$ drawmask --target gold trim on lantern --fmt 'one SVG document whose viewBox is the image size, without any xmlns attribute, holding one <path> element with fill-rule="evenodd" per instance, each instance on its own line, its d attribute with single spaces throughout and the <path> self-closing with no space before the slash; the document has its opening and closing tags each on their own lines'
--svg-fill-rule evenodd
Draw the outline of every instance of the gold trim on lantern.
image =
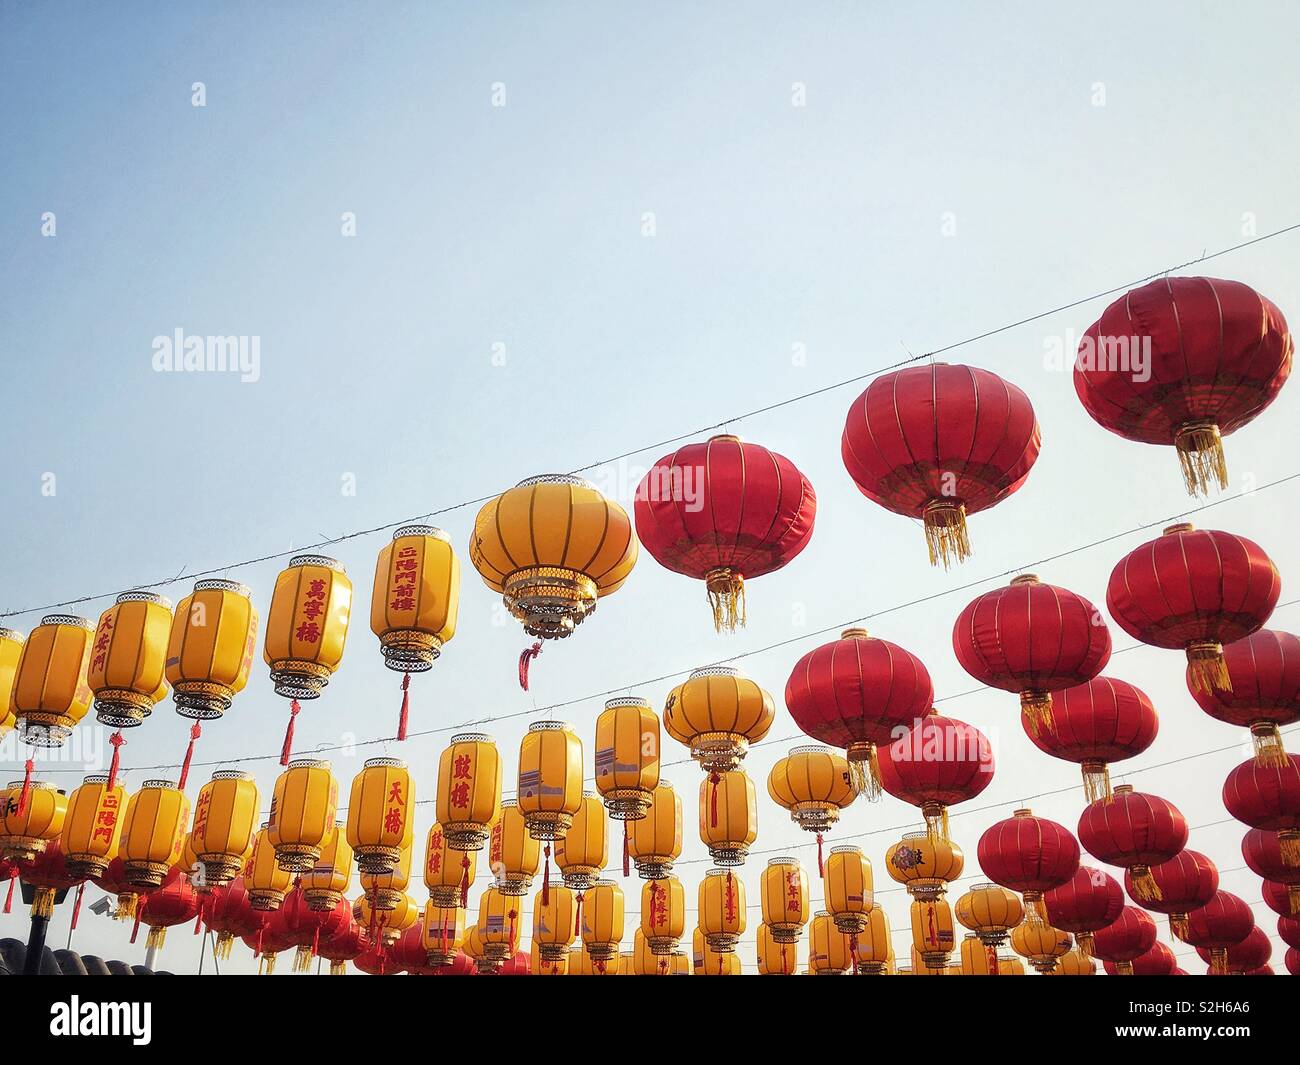
<svg viewBox="0 0 1300 1065">
<path fill-rule="evenodd" d="M 931 566 L 936 566 L 941 562 L 946 571 L 953 562 L 961 563 L 971 555 L 964 503 L 943 499 L 936 499 L 926 503 L 922 516 Z"/>
</svg>

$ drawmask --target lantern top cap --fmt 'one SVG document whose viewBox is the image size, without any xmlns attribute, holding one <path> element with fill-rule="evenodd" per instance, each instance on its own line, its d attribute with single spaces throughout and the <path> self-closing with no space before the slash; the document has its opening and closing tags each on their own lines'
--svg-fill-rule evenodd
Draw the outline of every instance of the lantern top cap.
<svg viewBox="0 0 1300 1065">
<path fill-rule="evenodd" d="M 1013 811 L 1013 817 L 1022 819 L 1033 817 L 1032 809 L 1025 807 L 1024 808 L 1020 808 Z"/>
<path fill-rule="evenodd" d="M 503 808 L 510 807 L 518 807 L 518 799 L 508 798 L 510 799 L 502 799 L 499 805 Z"/>
<path fill-rule="evenodd" d="M 494 738 L 486 733 L 478 732 L 461 732 L 453 735 L 450 740 L 451 744 L 462 743 L 483 743 L 494 744 Z"/>
<path fill-rule="evenodd" d="M 707 442 L 722 441 L 730 441 L 739 443 L 743 441 L 739 435 L 731 433 L 724 433 L 711 436 Z"/>
<path fill-rule="evenodd" d="M 210 578 L 196 581 L 194 587 L 195 592 L 211 590 L 229 591 L 247 598 L 251 598 L 251 589 L 241 582 L 222 578 Z"/>
<path fill-rule="evenodd" d="M 343 563 L 331 557 L 312 553 L 305 553 L 291 557 L 287 568 L 297 568 L 309 566 L 318 566 L 331 569 L 342 574 L 347 574 Z"/>
<path fill-rule="evenodd" d="M 441 528 L 427 524 L 416 523 L 404 525 L 395 529 L 392 537 L 394 541 L 407 536 L 416 536 L 429 537 L 450 543 L 451 539 L 449 534 Z"/>
<path fill-rule="evenodd" d="M 63 625 L 81 628 L 88 631 L 94 631 L 94 626 L 89 619 L 81 616 L 68 614 L 52 614 L 43 616 L 40 623 L 42 626 L 49 625 Z"/>
<path fill-rule="evenodd" d="M 1175 535 L 1195 531 L 1195 526 L 1190 522 L 1179 522 L 1166 527 L 1162 531 L 1162 535 Z"/>
<path fill-rule="evenodd" d="M 401 759 L 384 756 L 367 759 L 363 764 L 363 769 L 378 768 L 406 768 L 406 762 Z"/>
<path fill-rule="evenodd" d="M 331 768 L 330 760 L 314 758 L 298 758 L 290 761 L 288 768 L 289 770 L 298 769 L 322 768 L 328 770 Z"/>
<path fill-rule="evenodd" d="M 107 784 L 109 777 L 107 773 L 96 773 L 87 775 L 83 777 L 83 784 Z"/>
<path fill-rule="evenodd" d="M 706 877 L 715 877 L 728 876 L 733 874 L 734 870 L 721 867 L 711 867 L 706 872 Z"/>
<path fill-rule="evenodd" d="M 608 699 L 605 704 L 605 709 L 613 709 L 630 706 L 647 709 L 651 708 L 650 702 L 645 698 L 638 696 L 622 696 Z"/>
<path fill-rule="evenodd" d="M 30 780 L 26 785 L 31 790 L 57 790 L 53 783 L 34 780 Z M 11 781 L 7 787 L 21 789 L 26 786 L 22 779 L 17 781 Z"/>
<path fill-rule="evenodd" d="M 1037 575 L 1030 573 L 1028 574 L 1020 574 L 1012 578 L 1010 582 L 1010 586 L 1032 585 L 1040 584 L 1041 582 Z"/>
<path fill-rule="evenodd" d="M 617 882 L 611 879 L 599 879 L 595 881 L 594 887 L 617 888 L 618 886 Z"/>
<path fill-rule="evenodd" d="M 1134 787 L 1130 784 L 1122 784 L 1114 787 L 1112 792 L 1115 794 L 1130 794 L 1134 792 Z"/>
<path fill-rule="evenodd" d="M 831 854 L 844 853 L 852 853 L 861 855 L 862 851 L 860 847 L 850 844 L 833 846 L 830 851 Z"/>
<path fill-rule="evenodd" d="M 829 912 L 825 910 L 817 910 L 814 915 L 815 918 L 822 918 L 829 919 L 831 916 Z"/>
<path fill-rule="evenodd" d="M 929 838 L 929 833 L 925 831 L 919 831 L 915 832 L 908 832 L 903 834 L 900 841 L 915 841 Z"/>
<path fill-rule="evenodd" d="M 146 789 L 171 790 L 180 791 L 178 784 L 174 781 L 158 778 L 160 779 L 148 779 L 144 781 L 142 787 Z"/>
<path fill-rule="evenodd" d="M 529 732 L 557 731 L 570 731 L 570 726 L 566 721 L 546 721 L 536 722 L 530 725 Z"/>
<path fill-rule="evenodd" d="M 530 487 L 542 484 L 563 484 L 587 488 L 593 491 L 598 491 L 592 482 L 576 474 L 543 474 L 526 478 L 518 483 L 517 488 Z"/>
<path fill-rule="evenodd" d="M 785 865 L 798 864 L 797 859 L 791 856 L 777 856 L 769 859 L 767 863 L 769 867 L 781 865 Z"/>
<path fill-rule="evenodd" d="M 991 890 L 995 891 L 1004 890 L 1000 886 L 988 881 L 973 884 L 969 890 L 971 893 L 978 891 L 982 892 Z"/>
<path fill-rule="evenodd" d="M 143 602 L 157 604 L 171 610 L 173 605 L 170 599 L 155 592 L 144 590 L 129 590 L 119 594 L 115 600 L 115 604 L 120 604 L 132 602 Z"/>
<path fill-rule="evenodd" d="M 17 630 L 5 627 L 0 627 L 0 639 L 6 639 L 21 642 L 25 639 L 24 634 Z"/>
<path fill-rule="evenodd" d="M 833 753 L 829 747 L 823 745 L 813 744 L 806 744 L 791 748 L 790 755 L 803 754 L 822 754 L 831 755 Z"/>
<path fill-rule="evenodd" d="M 693 679 L 710 676 L 726 676 L 737 677 L 740 675 L 739 670 L 735 667 L 720 665 L 713 665 L 699 668 L 691 672 L 689 679 Z"/>
<path fill-rule="evenodd" d="M 840 639 L 872 639 L 866 627 L 857 626 L 851 626 L 841 631 Z"/>
<path fill-rule="evenodd" d="M 254 774 L 243 770 L 235 769 L 216 770 L 212 775 L 212 781 L 223 780 L 244 780 L 251 781 L 255 779 Z"/>
</svg>

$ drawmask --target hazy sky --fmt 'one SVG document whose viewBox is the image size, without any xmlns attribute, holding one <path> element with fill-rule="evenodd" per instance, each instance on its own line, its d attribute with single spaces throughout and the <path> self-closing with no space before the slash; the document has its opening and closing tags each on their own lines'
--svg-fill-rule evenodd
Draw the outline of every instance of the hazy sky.
<svg viewBox="0 0 1300 1065">
<path fill-rule="evenodd" d="M 166 593 L 179 600 L 192 573 L 422 514 L 500 490 L 531 474 L 574 469 L 898 361 L 1299 221 L 1295 43 L 1300 14 L 1283 4 L 1094 3 L 1077 19 L 1036 4 L 930 5 L 924 12 L 868 3 L 789 5 L 371 4 L 7 6 L 0 8 L 0 227 L 2 612 L 105 593 L 75 609 L 95 619 L 122 588 L 182 576 Z M 1189 506 L 1172 450 L 1129 444 L 1095 426 L 1046 352 L 1084 331 L 1106 304 L 1099 300 L 944 355 L 1001 373 L 1029 393 L 1043 428 L 1043 453 L 1021 493 L 970 522 L 975 557 L 951 573 L 929 567 L 921 528 L 861 498 L 840 463 L 839 435 L 857 384 L 735 423 L 729 429 L 789 456 L 815 484 L 820 506 L 810 547 L 784 571 L 750 582 L 748 630 L 715 636 L 701 586 L 643 557 L 629 580 L 575 635 L 537 660 L 532 693 L 518 690 L 514 660 L 527 640 L 467 562 L 473 506 L 439 516 L 465 561 L 459 632 L 431 673 L 414 679 L 412 730 L 438 733 L 331 754 L 343 792 L 366 756 L 403 755 L 416 769 L 417 797 L 432 798 L 438 752 L 458 724 L 487 718 L 510 767 L 527 724 L 555 710 L 590 745 L 607 688 L 644 694 L 659 708 L 673 681 L 642 682 L 794 638 L 739 663 L 778 697 L 778 722 L 745 764 L 761 790 L 759 843 L 744 872 L 752 906 L 741 958 L 753 970 L 758 874 L 770 854 L 797 853 L 816 878 L 814 845 L 765 794 L 767 769 L 799 736 L 780 699 L 790 667 L 831 628 L 880 611 L 867 627 L 921 655 L 942 698 L 974 688 L 950 651 L 951 622 L 970 598 L 1027 567 L 1102 604 L 1113 563 Z M 1208 853 L 1270 934 L 1275 926 L 1218 795 L 1222 777 L 1249 754 L 1243 732 L 1207 718 L 1185 693 L 1182 655 L 1143 647 L 1117 656 L 1107 672 L 1144 687 L 1161 712 L 1161 734 L 1127 779 L 1176 802 L 1194 828 L 1189 846 Z M 1015 696 L 984 690 L 939 704 L 992 737 L 1000 770 L 952 830 L 968 855 L 966 885 L 982 878 L 973 852 L 981 831 L 1023 801 L 1074 830 L 1084 799 L 1074 766 L 1042 756 L 1021 733 Z M 393 734 L 400 693 L 366 624 L 371 573 L 387 531 L 335 546 L 359 590 L 347 655 L 332 685 L 298 720 L 298 751 Z M 196 760 L 252 768 L 268 802 L 287 710 L 260 665 L 230 714 L 206 728 Z M 1195 520 L 1256 539 L 1281 569 L 1284 603 L 1300 600 L 1297 481 L 1224 503 Z M 1295 445 L 1300 386 L 1292 384 L 1260 419 L 1226 441 L 1233 494 L 1300 471 Z M 885 874 L 883 852 L 919 815 L 891 798 L 852 806 L 829 841 L 863 844 L 904 957 L 908 898 Z M 260 376 L 154 372 L 153 338 L 176 332 L 259 337 Z M 1213 261 L 1200 272 L 1246 281 L 1300 319 L 1300 232 Z M 180 762 L 189 726 L 165 705 L 127 739 L 127 768 Z M 688 798 L 682 874 L 690 907 L 707 858 L 694 830 L 699 770 L 668 740 L 665 773 Z M 83 913 L 76 948 L 139 962 L 128 928 Z M 593 475 L 625 504 L 656 449 Z M 236 569 L 264 613 L 281 559 Z M 199 941 L 174 930 L 159 966 L 193 972 Z M 86 769 L 65 763 L 40 772 L 70 789 Z M 1036 560 L 1150 524 L 1108 543 L 1038 566 Z M 0 920 L 0 936 L 26 936 L 22 908 Z M 55 915 L 49 941 L 64 945 L 70 906 Z M 641 882 L 627 880 L 630 947 Z M 1300 611 L 1285 605 L 1271 626 L 1292 629 Z M 41 609 L 2 621 L 27 632 Z M 1194 973 L 1205 967 L 1179 943 L 1180 962 Z M 194 768 L 191 796 L 216 767 Z M 130 768 L 129 787 L 162 772 Z M 419 851 L 433 812 L 420 806 Z M 230 969 L 254 967 L 241 948 Z"/>
</svg>

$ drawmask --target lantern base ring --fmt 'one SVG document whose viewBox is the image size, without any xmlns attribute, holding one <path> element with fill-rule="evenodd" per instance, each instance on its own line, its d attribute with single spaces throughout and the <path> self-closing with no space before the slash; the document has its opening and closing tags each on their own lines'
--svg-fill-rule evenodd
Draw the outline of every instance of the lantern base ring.
<svg viewBox="0 0 1300 1065">
<path fill-rule="evenodd" d="M 139 861 L 128 860 L 124 862 L 124 873 L 126 881 L 133 886 L 156 889 L 160 887 L 169 869 L 168 863 L 162 862 Z"/>
<path fill-rule="evenodd" d="M 728 933 L 718 933 L 716 934 L 708 934 L 704 937 L 709 948 L 716 953 L 734 953 L 740 938 L 738 934 Z"/>
<path fill-rule="evenodd" d="M 72 877 L 79 879 L 86 879 L 104 876 L 108 869 L 110 862 L 110 858 L 89 854 L 68 855 L 66 862 L 67 868 Z"/>
<path fill-rule="evenodd" d="M 707 773 L 720 773 L 732 771 L 738 768 L 747 753 L 749 744 L 746 739 L 733 733 L 719 732 L 705 732 L 697 735 L 691 740 L 690 749 L 691 755 Z"/>
<path fill-rule="evenodd" d="M 377 888 L 367 894 L 372 907 L 377 911 L 390 912 L 397 908 L 402 899 L 403 892 L 387 888 Z"/>
<path fill-rule="evenodd" d="M 430 889 L 430 898 L 434 905 L 443 908 L 454 908 L 459 907 L 460 899 L 460 885 L 440 885 Z M 505 890 L 498 885 L 498 890 L 505 894 Z M 523 890 L 517 894 L 524 894 Z"/>
<path fill-rule="evenodd" d="M 330 912 L 335 908 L 343 897 L 342 892 L 328 888 L 308 887 L 303 889 L 303 895 L 309 910 L 313 912 Z"/>
<path fill-rule="evenodd" d="M 723 868 L 735 868 L 744 864 L 748 851 L 748 844 L 728 844 L 728 845 L 709 846 L 709 853 L 711 858 L 716 865 Z"/>
<path fill-rule="evenodd" d="M 573 822 L 573 815 L 560 811 L 540 811 L 525 814 L 525 820 L 529 833 L 534 840 L 549 842 L 559 839 L 566 835 Z"/>
<path fill-rule="evenodd" d="M 381 636 L 381 646 L 385 666 L 389 669 L 398 672 L 420 673 L 429 671 L 441 652 L 443 642 L 435 635 L 413 630 L 393 630 Z"/>
<path fill-rule="evenodd" d="M 653 936 L 655 937 L 646 937 L 646 943 L 651 953 L 659 957 L 672 956 L 676 951 L 678 944 L 678 939 L 669 937 Z"/>
<path fill-rule="evenodd" d="M 816 833 L 825 832 L 838 822 L 841 810 L 835 806 L 817 802 L 797 802 L 791 809 L 791 818 L 805 831 Z"/>
<path fill-rule="evenodd" d="M 94 701 L 97 721 L 107 727 L 118 729 L 138 727 L 152 712 L 153 707 L 148 697 L 128 690 L 120 689 L 101 689 Z"/>
<path fill-rule="evenodd" d="M 589 957 L 595 962 L 607 962 L 618 956 L 618 943 L 592 943 L 586 944 Z"/>
<path fill-rule="evenodd" d="M 46 849 L 47 841 L 35 837 L 16 836 L 7 838 L 0 854 L 16 862 L 23 863 L 31 862 Z"/>
<path fill-rule="evenodd" d="M 657 856 L 650 858 L 633 858 L 638 875 L 643 879 L 650 880 L 662 880 L 670 876 L 673 868 L 673 860 L 666 857 Z"/>
<path fill-rule="evenodd" d="M 302 700 L 317 699 L 330 680 L 331 670 L 314 662 L 290 659 L 274 660 L 271 664 L 270 675 L 276 694 L 286 698 Z"/>
<path fill-rule="evenodd" d="M 23 741 L 32 747 L 43 748 L 54 748 L 61 747 L 69 737 L 75 724 L 71 719 L 61 715 L 53 714 L 28 712 L 18 719 L 18 732 Z"/>
<path fill-rule="evenodd" d="M 279 909 L 287 892 L 270 889 L 263 889 L 249 888 L 250 905 L 253 910 L 265 912 L 275 911 Z"/>
<path fill-rule="evenodd" d="M 601 870 L 590 866 L 569 866 L 561 871 L 563 884 L 574 891 L 583 892 L 590 890 L 600 878 Z"/>
<path fill-rule="evenodd" d="M 512 955 L 511 944 L 503 943 L 483 943 L 483 954 L 482 962 L 491 964 L 495 969 Z"/>
<path fill-rule="evenodd" d="M 568 955 L 568 947 L 563 945 L 558 944 L 538 943 L 538 951 L 541 959 L 548 962 L 559 962 L 565 960 Z"/>
<path fill-rule="evenodd" d="M 178 715 L 186 718 L 200 720 L 213 720 L 221 718 L 233 703 L 233 692 L 229 687 L 208 681 L 197 680 L 177 681 L 173 688 L 173 701 Z"/>
<path fill-rule="evenodd" d="M 241 857 L 218 853 L 198 854 L 199 861 L 203 864 L 206 883 L 209 888 L 224 886 L 234 880 L 241 873 L 243 862 Z"/>
<path fill-rule="evenodd" d="M 397 847 L 378 845 L 358 845 L 354 850 L 359 873 L 363 875 L 381 876 L 391 874 L 401 859 L 401 849 Z"/>
<path fill-rule="evenodd" d="M 773 942 L 781 944 L 794 944 L 799 942 L 802 929 L 797 925 L 788 925 L 774 926 L 768 925 L 768 932 L 769 936 Z"/>
<path fill-rule="evenodd" d="M 536 566 L 521 569 L 511 574 L 504 583 L 504 602 L 511 614 L 521 621 L 526 632 L 541 639 L 566 638 L 596 607 L 598 592 L 596 583 L 583 573 L 564 567 Z"/>
<path fill-rule="evenodd" d="M 300 844 L 282 844 L 275 847 L 276 861 L 281 869 L 289 872 L 302 873 L 311 871 L 319 859 L 321 852 L 319 847 L 311 847 Z"/>
<path fill-rule="evenodd" d="M 490 836 L 490 829 L 488 825 L 472 822 L 458 822 L 443 826 L 443 833 L 448 849 L 460 852 L 472 852 L 481 850 Z"/>
<path fill-rule="evenodd" d="M 652 803 L 652 793 L 641 788 L 613 788 L 603 795 L 608 816 L 613 820 L 628 821 L 642 820 L 646 817 Z"/>
<path fill-rule="evenodd" d="M 453 951 L 429 950 L 426 953 L 426 961 L 429 966 L 435 968 L 440 968 L 452 964 L 456 958 L 457 952 Z"/>
<path fill-rule="evenodd" d="M 840 932 L 851 935 L 860 935 L 868 928 L 870 920 L 868 913 L 842 913 L 832 915 L 832 919 L 835 926 Z"/>
</svg>

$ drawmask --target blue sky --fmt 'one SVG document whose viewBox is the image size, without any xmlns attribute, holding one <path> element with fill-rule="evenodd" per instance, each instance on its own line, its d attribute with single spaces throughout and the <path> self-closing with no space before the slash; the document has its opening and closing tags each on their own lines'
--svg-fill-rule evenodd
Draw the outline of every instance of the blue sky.
<svg viewBox="0 0 1300 1065">
<path fill-rule="evenodd" d="M 4 7 L 0 20 L 0 283 L 3 612 L 128 588 L 415 516 L 502 489 L 531 474 L 571 469 L 874 369 L 1298 221 L 1294 42 L 1300 15 L 1276 5 L 1094 4 L 1077 18 L 1029 4 L 939 5 L 902 13 L 877 4 L 591 6 L 584 4 L 339 4 Z M 415 680 L 413 731 L 518 713 L 624 686 L 661 705 L 671 682 L 637 683 L 792 638 L 800 641 L 742 662 L 778 698 L 792 663 L 823 639 L 805 634 L 933 594 L 941 597 L 868 623 L 926 660 L 942 697 L 973 687 L 950 653 L 950 624 L 971 596 L 1034 561 L 1189 509 L 1172 451 L 1124 443 L 1086 418 L 1067 374 L 1045 368 L 1044 351 L 1100 314 L 1101 300 L 949 353 L 1004 375 L 1028 392 L 1043 427 L 1043 454 L 1021 493 L 971 523 L 975 558 L 950 574 L 927 566 L 921 529 L 863 500 L 839 462 L 839 430 L 857 388 L 842 388 L 729 427 L 795 460 L 819 492 L 818 526 L 808 550 L 786 570 L 750 584 L 748 630 L 727 639 L 713 634 L 702 588 L 643 557 L 628 583 L 570 640 L 541 656 L 528 695 L 516 687 L 513 660 L 526 641 L 466 561 L 459 633 L 431 674 Z M 1237 870 L 1242 827 L 1225 821 L 1217 784 L 1246 748 L 1166 765 L 1242 738 L 1198 711 L 1182 685 L 1182 656 L 1146 648 L 1121 654 L 1107 672 L 1141 685 L 1157 702 L 1163 729 L 1131 781 L 1174 800 L 1196 828 L 1190 846 Z M 336 546 L 358 589 L 358 612 L 337 680 L 298 720 L 301 749 L 391 734 L 399 696 L 364 617 L 380 534 Z M 1006 805 L 953 820 L 973 879 L 978 833 L 1024 798 L 1076 783 L 1074 767 L 1041 756 L 1019 730 L 1014 696 L 985 691 L 940 705 L 992 735 L 1002 770 L 975 806 Z M 287 711 L 260 666 L 229 716 L 204 731 L 200 762 L 276 753 Z M 1294 450 L 1297 386 L 1226 445 L 1234 492 L 1300 471 Z M 1274 557 L 1291 600 L 1297 487 L 1292 483 L 1214 508 L 1197 522 L 1253 537 Z M 152 370 L 152 339 L 176 331 L 260 337 L 260 378 Z M 865 845 L 902 951 L 907 899 L 884 874 L 883 853 L 915 812 L 892 799 L 850 807 L 835 838 Z M 1215 260 L 1203 272 L 1248 282 L 1300 318 L 1299 234 Z M 1155 529 L 1034 568 L 1101 604 L 1109 568 Z M 162 706 L 124 749 L 127 767 L 180 761 L 188 725 Z M 812 868 L 810 841 L 764 795 L 758 847 L 794 851 Z M 430 797 L 445 731 L 387 747 L 417 766 L 417 797 Z M 136 959 L 123 926 L 85 919 L 74 942 L 86 952 Z M 1031 803 L 1073 829 L 1083 802 L 1081 788 Z M 233 570 L 265 609 L 279 561 Z M 689 801 L 684 877 L 690 900 L 704 864 Z M 192 971 L 198 942 L 174 933 L 160 964 Z M 600 698 L 563 708 L 590 750 Z M 597 476 L 630 491 L 653 451 Z M 511 761 L 529 715 L 489 726 Z M 756 748 L 747 765 L 759 785 L 789 742 Z M 437 517 L 463 552 L 475 507 Z M 343 786 L 381 744 L 334 756 Z M 1222 885 L 1257 904 L 1257 878 L 1236 870 Z M 665 773 L 692 797 L 699 771 L 679 764 Z M 798 732 L 782 707 L 771 738 L 786 742 Z M 268 796 L 276 762 L 248 762 Z M 1272 627 L 1294 628 L 1298 608 L 1280 608 Z M 764 855 L 745 867 L 753 902 Z M 24 919 L 0 917 L 0 935 L 20 935 Z M 741 955 L 752 969 L 756 907 Z M 191 106 L 192 83 L 205 83 L 206 107 Z M 54 212 L 58 236 L 42 236 L 43 213 Z M 3 622 L 30 630 L 39 610 Z M 71 787 L 80 766 L 49 774 Z M 77 608 L 94 619 L 108 598 Z"/>
</svg>

